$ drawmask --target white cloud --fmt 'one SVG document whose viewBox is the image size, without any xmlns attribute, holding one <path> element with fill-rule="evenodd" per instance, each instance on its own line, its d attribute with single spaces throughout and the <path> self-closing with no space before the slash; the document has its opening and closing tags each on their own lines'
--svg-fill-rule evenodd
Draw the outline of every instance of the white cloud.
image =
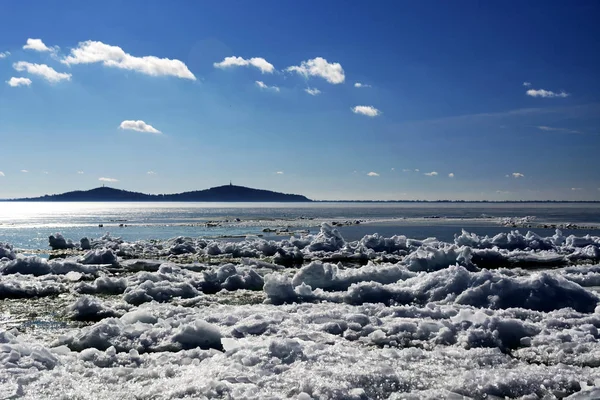
<svg viewBox="0 0 600 400">
<path fill-rule="evenodd" d="M 537 128 L 540 130 L 546 131 L 561 132 L 570 133 L 574 133 L 578 134 L 581 133 L 580 131 L 567 129 L 565 128 L 560 128 L 545 126 L 538 126 Z"/>
<path fill-rule="evenodd" d="M 431 171 L 433 172 L 424 173 L 424 175 L 429 176 L 437 176 L 438 174 L 439 173 L 435 171 Z"/>
<path fill-rule="evenodd" d="M 49 48 L 49 47 L 45 45 L 41 39 L 36 39 L 28 38 L 26 43 L 23 47 L 23 49 L 30 50 L 32 50 L 42 52 L 53 52 L 57 50 L 57 47 L 53 48 Z"/>
<path fill-rule="evenodd" d="M 580 191 L 583 189 L 578 187 L 574 187 L 570 189 L 573 191 Z"/>
<path fill-rule="evenodd" d="M 4 177 L 5 175 L 1 170 L 0 173 L 0 177 Z"/>
<path fill-rule="evenodd" d="M 11 53 L 7 51 L 5 52 L 0 52 L 0 59 L 2 59 L 8 57 Z"/>
<path fill-rule="evenodd" d="M 255 81 L 256 84 L 259 88 L 267 90 L 272 90 L 278 92 L 280 91 L 280 88 L 276 86 L 269 86 L 264 83 L 265 82 L 259 81 Z"/>
<path fill-rule="evenodd" d="M 376 177 L 380 176 L 380 174 L 375 172 L 371 172 L 367 173 L 367 175 L 372 177 Z"/>
<path fill-rule="evenodd" d="M 77 174 L 84 174 L 84 171 L 77 171 Z"/>
<path fill-rule="evenodd" d="M 510 191 L 496 190 L 496 193 L 501 194 L 507 194 L 511 193 Z"/>
<path fill-rule="evenodd" d="M 340 63 L 328 63 L 327 60 L 321 57 L 320 57 L 301 62 L 300 66 L 290 66 L 285 70 L 289 72 L 295 72 L 307 78 L 310 76 L 317 76 L 322 78 L 333 84 L 339 84 L 345 82 L 345 73 Z"/>
<path fill-rule="evenodd" d="M 315 88 L 308 88 L 304 89 L 304 91 L 313 96 L 319 95 L 322 92 L 319 89 Z"/>
<path fill-rule="evenodd" d="M 42 171 L 43 174 L 47 175 L 50 173 L 47 171 Z"/>
<path fill-rule="evenodd" d="M 66 65 L 79 64 L 102 63 L 104 66 L 136 71 L 151 76 L 173 76 L 185 79 L 196 80 L 195 76 L 182 61 L 176 59 L 160 58 L 153 56 L 148 56 L 138 57 L 127 53 L 119 47 L 110 45 L 97 41 L 80 42 L 76 48 L 72 49 L 70 55 L 60 61 Z"/>
<path fill-rule="evenodd" d="M 30 79 L 22 77 L 11 77 L 10 80 L 6 81 L 7 84 L 12 87 L 25 86 L 30 86 L 32 82 Z"/>
<path fill-rule="evenodd" d="M 532 85 L 531 82 L 524 81 L 522 85 L 526 87 L 530 87 Z"/>
<path fill-rule="evenodd" d="M 450 173 L 449 172 L 448 177 L 453 178 L 455 177 L 455 174 L 454 173 Z"/>
<path fill-rule="evenodd" d="M 557 97 L 564 98 L 568 97 L 570 95 L 569 94 L 563 91 L 562 91 L 558 93 L 555 92 L 542 89 L 530 89 L 526 91 L 527 95 L 532 97 L 553 98 Z"/>
<path fill-rule="evenodd" d="M 412 169 L 402 169 L 403 172 L 412 172 Z"/>
<path fill-rule="evenodd" d="M 391 171 L 395 171 L 395 168 L 393 167 L 392 166 Z"/>
<path fill-rule="evenodd" d="M 518 172 L 513 172 L 512 175 L 515 178 L 521 178 L 526 176 L 522 173 Z"/>
<path fill-rule="evenodd" d="M 31 74 L 40 76 L 50 82 L 54 83 L 59 82 L 63 80 L 70 80 L 72 75 L 68 73 L 62 73 L 58 72 L 52 68 L 47 65 L 43 64 L 35 64 L 22 61 L 13 64 L 13 68 L 18 71 L 26 71 Z"/>
<path fill-rule="evenodd" d="M 21 172 L 24 173 L 28 173 L 29 171 L 25 169 L 22 169 Z"/>
<path fill-rule="evenodd" d="M 101 177 L 100 176 L 99 181 L 108 182 L 118 182 L 118 179 L 111 178 L 105 177 Z"/>
<path fill-rule="evenodd" d="M 148 171 L 147 174 L 150 175 L 155 175 L 157 174 L 153 171 Z"/>
<path fill-rule="evenodd" d="M 148 124 L 141 120 L 133 121 L 135 120 L 125 120 L 120 124 L 119 128 L 125 130 L 132 130 L 140 132 L 144 132 L 157 134 L 161 134 L 162 132 L 156 129 L 152 126 Z"/>
<path fill-rule="evenodd" d="M 360 114 L 365 115 L 371 117 L 375 117 L 380 115 L 381 114 L 380 110 L 377 109 L 372 106 L 356 106 L 352 108 L 352 112 L 356 114 Z"/>
<path fill-rule="evenodd" d="M 233 67 L 247 66 L 251 66 L 259 69 L 263 73 L 273 73 L 275 69 L 274 66 L 263 58 L 259 57 L 254 57 L 249 59 L 245 59 L 241 57 L 232 56 L 224 58 L 224 60 L 218 63 L 213 63 L 213 67 L 223 69 Z"/>
<path fill-rule="evenodd" d="M 418 169 L 414 169 L 414 172 L 420 172 L 420 170 Z"/>
<path fill-rule="evenodd" d="M 359 88 L 367 88 L 372 86 L 368 84 L 359 83 L 361 82 L 356 82 L 355 84 L 354 82 L 354 87 Z"/>
<path fill-rule="evenodd" d="M 285 174 L 284 173 L 283 171 L 277 171 L 276 174 L 281 175 Z"/>
</svg>

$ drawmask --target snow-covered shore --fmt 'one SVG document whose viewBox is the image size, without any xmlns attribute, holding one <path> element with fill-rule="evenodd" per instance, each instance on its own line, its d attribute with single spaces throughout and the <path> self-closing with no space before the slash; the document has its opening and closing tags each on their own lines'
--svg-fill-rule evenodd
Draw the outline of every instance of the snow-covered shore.
<svg viewBox="0 0 600 400">
<path fill-rule="evenodd" d="M 54 247 L 90 248 L 63 259 L 48 260 L 17 255 L 10 244 L 0 244 L 0 298 L 3 303 L 0 330 L 0 398 L 162 399 L 181 398 L 411 399 L 470 398 L 552 398 L 591 399 L 600 397 L 600 294 L 600 237 L 556 234 L 546 237 L 515 231 L 485 238 L 464 231 L 451 242 L 368 235 L 357 241 L 346 241 L 334 227 L 323 223 L 320 233 L 271 242 L 256 237 L 234 242 L 180 237 L 172 239 L 130 242 L 110 237 L 74 242 L 54 234 Z M 57 321 L 47 328 L 38 321 Z"/>
</svg>

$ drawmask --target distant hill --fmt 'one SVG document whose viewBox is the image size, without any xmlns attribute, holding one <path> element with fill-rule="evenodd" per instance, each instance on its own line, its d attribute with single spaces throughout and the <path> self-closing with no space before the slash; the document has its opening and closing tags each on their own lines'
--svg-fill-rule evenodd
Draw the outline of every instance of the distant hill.
<svg viewBox="0 0 600 400">
<path fill-rule="evenodd" d="M 233 185 L 226 185 L 203 190 L 173 194 L 163 194 L 157 195 L 147 194 L 106 187 L 100 187 L 85 191 L 73 191 L 60 194 L 31 198 L 11 199 L 7 201 L 34 201 L 81 202 L 89 201 L 100 202 L 142 202 L 153 201 L 158 202 L 162 201 L 177 202 L 308 202 L 313 201 L 304 196 L 295 194 L 288 194 Z"/>
</svg>

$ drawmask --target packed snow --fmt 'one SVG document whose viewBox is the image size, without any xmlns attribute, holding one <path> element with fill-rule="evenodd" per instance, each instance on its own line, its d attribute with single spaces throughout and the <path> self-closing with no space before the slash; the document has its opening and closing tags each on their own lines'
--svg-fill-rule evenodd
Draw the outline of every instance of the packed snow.
<svg viewBox="0 0 600 400">
<path fill-rule="evenodd" d="M 97 239 L 64 238 L 60 233 L 50 237 L 49 245 L 63 257 L 49 260 L 20 254 L 9 244 L 0 242 L 0 298 L 5 303 L 0 320 L 0 398 L 49 399 L 81 398 L 110 399 L 122 398 L 155 399 L 193 398 L 254 399 L 556 399 L 600 399 L 600 236 L 565 236 L 558 230 L 550 238 L 517 231 L 484 237 L 463 231 L 450 244 L 433 238 L 417 240 L 401 236 L 368 235 L 356 241 L 347 241 L 335 227 L 324 223 L 317 234 L 270 241 L 252 236 L 240 241 L 179 237 L 168 240 L 127 241 L 107 235 Z"/>
</svg>

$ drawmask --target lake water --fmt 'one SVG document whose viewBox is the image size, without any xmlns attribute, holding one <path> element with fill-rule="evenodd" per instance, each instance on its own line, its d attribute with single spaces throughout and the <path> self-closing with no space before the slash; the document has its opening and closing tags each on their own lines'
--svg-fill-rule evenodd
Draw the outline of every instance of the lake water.
<svg viewBox="0 0 600 400">
<path fill-rule="evenodd" d="M 340 227 L 345 238 L 352 240 L 377 232 L 385 236 L 400 234 L 415 238 L 436 237 L 442 240 L 449 240 L 463 228 L 478 234 L 494 234 L 511 230 L 499 223 L 499 218 L 535 216 L 533 231 L 545 236 L 553 234 L 554 230 L 536 226 L 546 223 L 551 224 L 570 223 L 588 227 L 600 227 L 600 204 L 596 203 L 350 203 L 88 203 L 17 203 L 0 203 L 0 240 L 24 249 L 46 249 L 48 236 L 57 232 L 76 241 L 83 237 L 96 238 L 108 233 L 126 240 L 161 239 L 179 236 L 202 237 L 224 237 L 251 235 L 261 235 L 267 238 L 282 237 L 263 232 L 264 228 L 317 231 L 322 222 L 361 220 L 360 224 Z M 598 234 L 598 229 L 586 229 L 575 232 L 564 228 L 563 233 Z"/>
</svg>

